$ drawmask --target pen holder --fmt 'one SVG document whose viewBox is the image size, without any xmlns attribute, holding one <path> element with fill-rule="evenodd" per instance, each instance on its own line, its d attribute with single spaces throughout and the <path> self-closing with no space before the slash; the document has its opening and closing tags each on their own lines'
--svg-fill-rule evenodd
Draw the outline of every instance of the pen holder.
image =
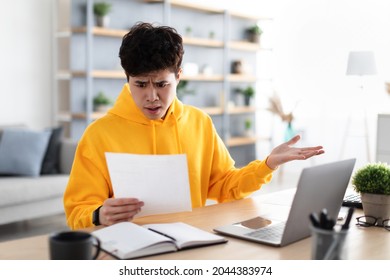
<svg viewBox="0 0 390 280">
<path fill-rule="evenodd" d="M 312 238 L 312 259 L 317 260 L 339 260 L 346 259 L 346 250 L 344 245 L 347 237 L 348 230 L 331 230 L 323 229 L 311 226 Z"/>
</svg>

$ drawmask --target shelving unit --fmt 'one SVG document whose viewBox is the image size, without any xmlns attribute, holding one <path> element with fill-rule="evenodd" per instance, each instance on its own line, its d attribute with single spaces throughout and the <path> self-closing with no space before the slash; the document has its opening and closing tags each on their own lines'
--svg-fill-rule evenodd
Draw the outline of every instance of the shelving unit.
<svg viewBox="0 0 390 280">
<path fill-rule="evenodd" d="M 234 88 L 244 85 L 251 85 L 255 87 L 258 80 L 254 64 L 252 73 L 240 74 L 232 74 L 230 70 L 231 61 L 243 54 L 251 57 L 250 61 L 255 61 L 256 54 L 263 49 L 260 44 L 248 42 L 242 36 L 232 35 L 235 24 L 233 21 L 241 21 L 241 33 L 244 25 L 252 24 L 263 19 L 268 19 L 200 5 L 180 0 L 150 0 L 138 1 L 112 0 L 113 7 L 119 14 L 112 17 L 118 19 L 108 28 L 94 27 L 92 10 L 93 0 L 56 0 L 54 6 L 54 12 L 55 18 L 68 14 L 69 20 L 59 19 L 63 23 L 55 27 L 54 46 L 56 58 L 54 63 L 56 85 L 54 90 L 57 104 L 53 105 L 56 121 L 65 124 L 68 128 L 68 137 L 79 138 L 85 127 L 92 121 L 105 114 L 92 111 L 92 100 L 94 95 L 101 90 L 109 92 L 114 100 L 125 81 L 125 75 L 119 64 L 119 59 L 115 55 L 119 49 L 122 37 L 127 33 L 127 27 L 131 26 L 138 21 L 158 22 L 175 27 L 182 36 L 185 49 L 185 55 L 183 63 L 195 61 L 206 64 L 210 63 L 215 72 L 208 74 L 200 73 L 196 75 L 188 75 L 184 72 L 181 80 L 186 80 L 197 92 L 197 104 L 192 104 L 202 108 L 207 113 L 212 116 L 216 127 L 226 144 L 230 148 L 247 146 L 250 150 L 243 154 L 253 154 L 252 158 L 246 158 L 239 161 L 243 164 L 255 158 L 255 143 L 268 137 L 248 137 L 237 131 L 237 125 L 232 125 L 236 118 L 241 125 L 246 117 L 253 120 L 258 109 L 254 106 L 232 106 L 234 92 Z M 66 40 L 68 47 L 68 63 L 58 63 L 58 59 L 64 54 L 61 40 Z M 132 13 L 132 18 L 125 22 L 119 11 L 132 9 L 140 12 L 136 15 Z M 107 54 L 111 46 L 116 60 L 112 61 L 102 55 L 101 44 Z M 198 27 L 192 35 L 186 34 L 185 30 L 187 26 Z M 197 20 L 192 22 L 191 17 L 207 17 L 207 21 Z M 211 39 L 209 26 L 214 26 L 212 31 L 216 35 Z M 233 158 L 240 157 L 240 151 Z M 86 12 L 80 11 L 84 5 Z M 197 26 L 191 26 L 196 22 Z"/>
</svg>

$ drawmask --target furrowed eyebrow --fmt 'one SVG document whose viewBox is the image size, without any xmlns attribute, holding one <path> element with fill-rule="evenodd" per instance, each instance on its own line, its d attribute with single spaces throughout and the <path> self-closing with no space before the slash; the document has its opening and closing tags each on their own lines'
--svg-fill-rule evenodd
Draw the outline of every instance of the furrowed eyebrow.
<svg viewBox="0 0 390 280">
<path fill-rule="evenodd" d="M 169 82 L 165 80 L 161 81 L 156 81 L 152 83 L 154 84 L 168 84 Z"/>
</svg>

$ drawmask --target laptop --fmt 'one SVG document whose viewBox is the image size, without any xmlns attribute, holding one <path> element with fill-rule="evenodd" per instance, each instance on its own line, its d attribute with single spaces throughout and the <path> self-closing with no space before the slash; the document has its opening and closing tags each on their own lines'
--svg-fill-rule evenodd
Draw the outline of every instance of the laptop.
<svg viewBox="0 0 390 280">
<path fill-rule="evenodd" d="M 322 209 L 326 208 L 329 216 L 336 221 L 340 210 L 347 187 L 349 183 L 356 159 L 348 159 L 344 160 L 305 168 L 301 172 L 294 198 L 293 199 L 287 221 L 277 221 L 268 219 L 264 217 L 255 217 L 251 219 L 215 228 L 214 231 L 220 234 L 239 238 L 251 241 L 274 246 L 284 246 L 308 237 L 311 235 L 309 224 L 309 217 L 310 213 L 315 212 L 319 213 Z"/>
</svg>

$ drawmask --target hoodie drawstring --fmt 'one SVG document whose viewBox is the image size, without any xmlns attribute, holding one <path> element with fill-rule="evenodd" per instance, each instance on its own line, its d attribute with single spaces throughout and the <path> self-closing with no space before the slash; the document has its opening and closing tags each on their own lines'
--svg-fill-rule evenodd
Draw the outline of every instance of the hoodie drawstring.
<svg viewBox="0 0 390 280">
<path fill-rule="evenodd" d="M 155 124 L 156 123 L 152 122 L 152 130 L 153 136 L 152 134 L 153 142 L 153 155 L 156 155 L 157 153 L 156 132 Z"/>
<path fill-rule="evenodd" d="M 182 154 L 183 153 L 180 141 L 179 133 L 178 129 L 178 125 L 177 120 L 173 113 L 172 112 L 172 117 L 174 122 L 174 126 L 176 142 L 177 147 L 178 151 L 178 154 Z M 155 155 L 157 154 L 157 150 L 156 125 L 154 121 L 152 121 L 152 139 L 153 143 L 152 144 L 153 154 Z"/>
<path fill-rule="evenodd" d="M 182 154 L 183 153 L 179 137 L 178 125 L 177 120 L 173 113 L 172 113 L 175 124 L 174 123 L 176 136 L 177 145 L 179 152 L 178 150 L 178 154 Z"/>
</svg>

